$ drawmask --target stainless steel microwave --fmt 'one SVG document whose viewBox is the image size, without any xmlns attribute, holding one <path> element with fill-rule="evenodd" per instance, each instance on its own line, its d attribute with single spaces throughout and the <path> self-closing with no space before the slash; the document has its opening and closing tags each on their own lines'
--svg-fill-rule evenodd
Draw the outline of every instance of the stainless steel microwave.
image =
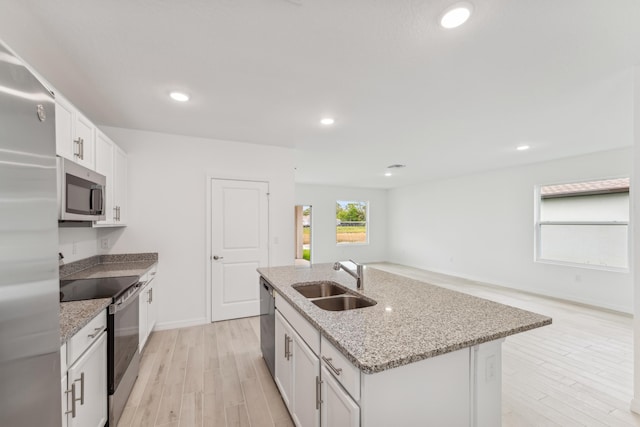
<svg viewBox="0 0 640 427">
<path fill-rule="evenodd" d="M 79 165 L 67 159 L 61 157 L 57 157 L 58 183 L 58 196 L 59 214 L 58 219 L 62 221 L 96 221 L 105 219 L 105 194 L 106 177 L 96 172 Z"/>
</svg>

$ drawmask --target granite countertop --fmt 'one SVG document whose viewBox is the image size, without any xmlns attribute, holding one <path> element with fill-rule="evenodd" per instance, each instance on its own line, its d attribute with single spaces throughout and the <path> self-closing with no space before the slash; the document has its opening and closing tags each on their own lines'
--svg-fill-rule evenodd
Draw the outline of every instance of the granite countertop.
<svg viewBox="0 0 640 427">
<path fill-rule="evenodd" d="M 73 280 L 91 278 L 130 276 L 140 276 L 147 272 L 153 265 L 157 263 L 158 257 L 157 253 L 145 253 L 141 254 L 100 255 L 60 266 L 60 280 Z M 65 302 L 60 302 L 60 314 L 61 344 L 65 343 L 70 338 L 111 303 L 111 298 Z"/>
<path fill-rule="evenodd" d="M 60 341 L 61 345 L 66 342 L 83 327 L 110 305 L 112 300 L 108 298 L 90 300 L 66 302 L 60 303 L 60 328 L 61 332 Z"/>
<path fill-rule="evenodd" d="M 535 328 L 551 324 L 552 318 L 375 269 L 365 267 L 364 280 L 364 290 L 356 292 L 378 302 L 375 306 L 365 308 L 335 312 L 322 310 L 290 286 L 296 283 L 318 281 L 334 281 L 355 291 L 355 280 L 343 271 L 334 271 L 331 264 L 319 264 L 304 268 L 292 266 L 267 268 L 261 268 L 257 271 L 272 285 L 277 292 L 308 320 L 356 366 L 368 374 L 382 371 L 485 342 L 494 340 Z"/>
<path fill-rule="evenodd" d="M 137 254 L 127 254 L 99 255 L 60 266 L 60 280 L 72 280 L 90 278 L 115 277 L 135 275 L 141 275 L 147 272 L 158 260 L 158 253 L 141 253 Z"/>
</svg>

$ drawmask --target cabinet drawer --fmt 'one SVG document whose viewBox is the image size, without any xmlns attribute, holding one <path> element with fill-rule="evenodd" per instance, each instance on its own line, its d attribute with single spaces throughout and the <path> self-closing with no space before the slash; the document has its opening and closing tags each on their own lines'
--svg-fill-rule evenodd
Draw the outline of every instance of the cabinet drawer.
<svg viewBox="0 0 640 427">
<path fill-rule="evenodd" d="M 75 334 L 67 343 L 67 364 L 72 365 L 99 336 L 101 331 L 106 330 L 107 323 L 106 310 L 104 310 Z"/>
<path fill-rule="evenodd" d="M 327 367 L 327 370 L 330 371 L 337 380 L 356 401 L 360 401 L 360 370 L 355 366 L 332 345 L 326 338 L 322 337 L 321 356 L 322 365 Z"/>
<path fill-rule="evenodd" d="M 314 327 L 282 297 L 276 293 L 276 300 L 275 304 L 277 308 L 283 316 L 311 349 L 315 355 L 319 355 L 320 351 L 320 332 Z"/>
</svg>

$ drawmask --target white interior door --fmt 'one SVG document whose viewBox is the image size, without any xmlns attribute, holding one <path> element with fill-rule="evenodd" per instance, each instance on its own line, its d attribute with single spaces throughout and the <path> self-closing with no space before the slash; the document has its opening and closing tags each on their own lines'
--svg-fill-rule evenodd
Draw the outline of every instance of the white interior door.
<svg viewBox="0 0 640 427">
<path fill-rule="evenodd" d="M 260 315 L 259 279 L 256 268 L 268 265 L 268 183 L 264 182 L 227 180 L 212 179 L 212 186 L 211 251 L 212 293 L 212 321 L 222 320 Z"/>
</svg>

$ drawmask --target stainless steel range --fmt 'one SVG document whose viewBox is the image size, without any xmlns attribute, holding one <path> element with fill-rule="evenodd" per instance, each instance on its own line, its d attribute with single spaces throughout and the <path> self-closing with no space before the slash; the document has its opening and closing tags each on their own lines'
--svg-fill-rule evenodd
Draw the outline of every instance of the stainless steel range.
<svg viewBox="0 0 640 427">
<path fill-rule="evenodd" d="M 109 306 L 107 327 L 108 337 L 108 363 L 109 425 L 115 427 L 122 414 L 124 407 L 138 375 L 139 361 L 138 343 L 139 339 L 139 308 L 138 299 L 140 290 L 144 283 L 140 282 L 138 276 L 91 279 L 60 280 L 60 302 L 105 298 L 112 298 L 112 302 Z"/>
</svg>

